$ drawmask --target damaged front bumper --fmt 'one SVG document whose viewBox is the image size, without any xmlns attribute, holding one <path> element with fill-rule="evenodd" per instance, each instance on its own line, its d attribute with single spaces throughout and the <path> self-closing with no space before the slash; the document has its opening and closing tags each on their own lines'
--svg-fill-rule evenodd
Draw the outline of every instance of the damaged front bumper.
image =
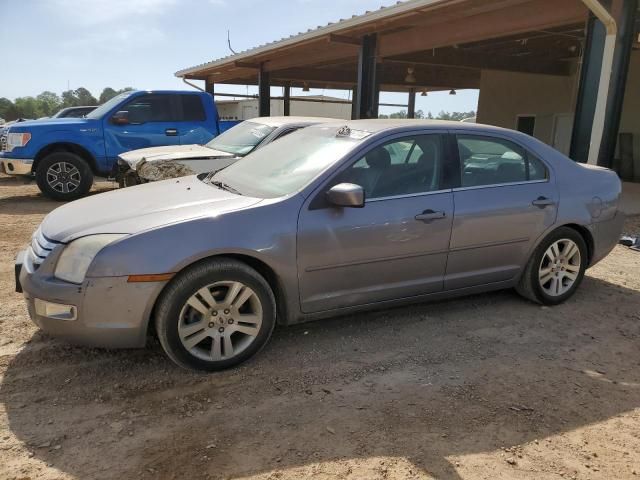
<svg viewBox="0 0 640 480">
<path fill-rule="evenodd" d="M 109 277 L 87 278 L 81 286 L 57 279 L 53 274 L 53 266 L 62 249 L 58 248 L 52 252 L 47 260 L 39 266 L 33 263 L 28 249 L 18 255 L 16 262 L 16 290 L 22 290 L 27 306 L 29 316 L 36 325 L 49 334 L 79 345 L 108 348 L 127 348 L 144 347 L 146 340 L 147 328 L 154 301 L 166 282 L 132 283 L 128 282 L 128 277 Z"/>
<path fill-rule="evenodd" d="M 136 170 L 125 160 L 118 156 L 116 167 L 115 177 L 118 184 L 120 188 L 123 188 L 138 185 L 145 182 L 140 178 Z"/>
</svg>

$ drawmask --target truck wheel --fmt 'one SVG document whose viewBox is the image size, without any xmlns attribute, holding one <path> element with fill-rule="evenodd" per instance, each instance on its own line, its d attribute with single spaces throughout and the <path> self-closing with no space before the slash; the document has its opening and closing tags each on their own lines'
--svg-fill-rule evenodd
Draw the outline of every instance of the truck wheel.
<svg viewBox="0 0 640 480">
<path fill-rule="evenodd" d="M 172 361 L 183 368 L 208 371 L 220 370 L 232 367 L 252 357 L 266 344 L 274 328 L 276 316 L 276 304 L 272 290 L 264 278 L 249 266 L 231 259 L 218 259 L 195 265 L 178 274 L 165 289 L 156 306 L 155 324 L 158 337 L 163 348 Z"/>
<path fill-rule="evenodd" d="M 41 192 L 46 196 L 52 199 L 60 201 L 69 201 L 82 197 L 88 193 L 93 183 L 93 174 L 88 164 L 82 158 L 75 154 L 68 152 L 53 152 L 39 162 L 36 172 L 36 178 L 37 184 Z"/>
</svg>

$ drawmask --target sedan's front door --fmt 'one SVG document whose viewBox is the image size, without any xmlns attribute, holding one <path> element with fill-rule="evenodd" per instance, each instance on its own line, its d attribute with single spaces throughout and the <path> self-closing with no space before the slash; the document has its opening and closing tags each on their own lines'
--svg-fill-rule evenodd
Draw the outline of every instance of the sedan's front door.
<svg viewBox="0 0 640 480">
<path fill-rule="evenodd" d="M 460 134 L 456 136 L 461 166 L 461 185 L 454 189 L 455 215 L 444 289 L 450 290 L 512 280 L 517 276 L 526 262 L 533 242 L 556 221 L 558 195 L 555 184 L 543 162 L 521 147 L 506 139 L 499 137 Z"/>
<path fill-rule="evenodd" d="M 317 197 L 301 210 L 298 226 L 298 266 L 302 311 L 310 313 L 415 296 L 442 290 L 453 214 L 453 200 L 451 191 L 443 188 L 443 176 L 445 157 L 445 137 L 435 134 L 402 137 L 373 148 L 326 184 Z M 366 200 L 364 208 L 344 208 L 331 205 L 324 200 L 326 191 L 337 183 L 353 183 L 364 187 Z"/>
</svg>

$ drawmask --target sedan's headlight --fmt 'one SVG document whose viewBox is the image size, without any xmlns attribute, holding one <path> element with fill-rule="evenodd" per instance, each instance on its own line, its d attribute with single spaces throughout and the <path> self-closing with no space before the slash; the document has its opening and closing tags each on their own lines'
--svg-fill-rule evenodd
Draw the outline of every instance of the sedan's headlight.
<svg viewBox="0 0 640 480">
<path fill-rule="evenodd" d="M 11 150 L 16 147 L 24 147 L 30 141 L 31 137 L 31 133 L 25 132 L 15 133 L 9 132 L 7 135 L 7 144 Z"/>
<path fill-rule="evenodd" d="M 55 277 L 72 283 L 81 284 L 91 263 L 98 252 L 111 243 L 126 236 L 125 234 L 99 234 L 83 237 L 73 241 L 65 247 L 57 262 L 55 270 Z"/>
</svg>

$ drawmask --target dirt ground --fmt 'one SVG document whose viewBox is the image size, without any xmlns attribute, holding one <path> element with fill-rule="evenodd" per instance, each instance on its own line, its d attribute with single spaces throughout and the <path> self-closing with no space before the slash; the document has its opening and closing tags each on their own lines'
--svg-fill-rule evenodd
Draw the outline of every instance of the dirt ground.
<svg viewBox="0 0 640 480">
<path fill-rule="evenodd" d="M 567 303 L 554 308 L 537 307 L 508 291 L 345 317 L 276 330 L 268 347 L 258 356 L 237 369 L 210 375 L 189 373 L 172 366 L 155 340 L 144 350 L 108 351 L 70 346 L 42 334 L 28 319 L 21 295 L 14 293 L 13 259 L 46 213 L 58 205 L 39 196 L 36 187 L 0 176 L 0 479 L 242 478 L 247 479 L 560 479 L 640 479 L 640 254 L 619 245 L 609 257 L 590 271 L 578 293 Z M 640 217 L 628 219 L 627 232 L 640 234 Z"/>
</svg>

